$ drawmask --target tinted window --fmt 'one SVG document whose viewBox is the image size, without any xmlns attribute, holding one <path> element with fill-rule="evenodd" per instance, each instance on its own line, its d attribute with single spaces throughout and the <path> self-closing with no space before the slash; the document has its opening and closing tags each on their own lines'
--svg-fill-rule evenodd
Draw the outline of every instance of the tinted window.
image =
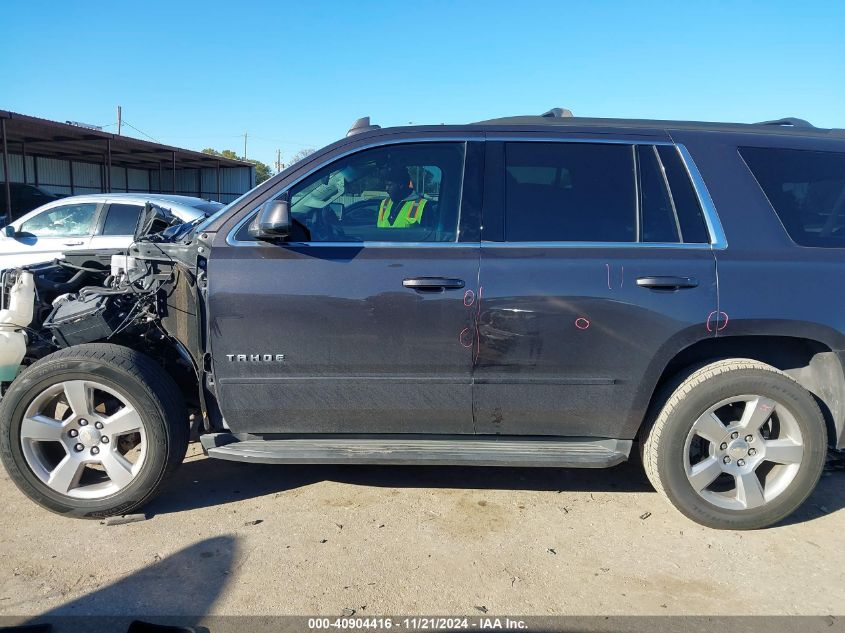
<svg viewBox="0 0 845 633">
<path fill-rule="evenodd" d="M 92 231 L 92 226 L 95 212 L 97 207 L 97 203 L 82 203 L 58 206 L 41 213 L 32 218 L 21 225 L 21 232 L 42 237 L 75 237 L 89 235 Z"/>
<path fill-rule="evenodd" d="M 792 240 L 800 245 L 823 247 L 845 247 L 845 153 L 771 148 L 742 147 L 738 150 L 761 187 Z"/>
<path fill-rule="evenodd" d="M 218 202 L 204 202 L 200 203 L 194 204 L 192 206 L 197 209 L 201 211 L 208 216 L 212 215 L 221 209 L 224 205 Z"/>
<path fill-rule="evenodd" d="M 680 241 L 680 230 L 671 195 L 669 191 L 661 163 L 654 146 L 638 146 L 636 150 L 638 163 L 640 204 L 641 208 L 641 242 L 675 243 Z"/>
<path fill-rule="evenodd" d="M 636 240 L 637 209 L 633 147 L 627 145 L 572 143 L 507 143 L 506 148 L 505 219 L 506 240 L 511 241 L 571 241 L 632 242 Z"/>
<path fill-rule="evenodd" d="M 110 204 L 108 210 L 103 228 L 102 235 L 113 236 L 117 236 L 134 235 L 140 213 L 143 207 L 139 205 L 123 204 Z"/>
<path fill-rule="evenodd" d="M 335 242 L 339 241 L 450 242 L 456 241 L 463 172 L 464 147 L 463 143 L 420 143 L 371 149 L 344 158 L 322 169 L 290 189 L 291 215 L 294 222 L 292 241 Z M 247 235 L 239 234 L 238 239 L 250 239 Z"/>
<path fill-rule="evenodd" d="M 681 241 L 688 243 L 710 243 L 710 238 L 701 207 L 687 171 L 682 161 L 677 148 L 673 146 L 657 146 L 657 150 L 671 193 L 681 234 Z"/>
</svg>

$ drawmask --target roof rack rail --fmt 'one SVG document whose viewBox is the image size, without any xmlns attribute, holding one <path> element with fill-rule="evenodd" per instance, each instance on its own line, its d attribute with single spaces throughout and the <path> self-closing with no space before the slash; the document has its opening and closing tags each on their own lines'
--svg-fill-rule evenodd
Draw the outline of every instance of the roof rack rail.
<svg viewBox="0 0 845 633">
<path fill-rule="evenodd" d="M 548 118 L 568 118 L 573 117 L 573 113 L 568 109 L 563 108 L 555 107 L 540 115 L 541 117 Z"/>
<path fill-rule="evenodd" d="M 780 119 L 760 122 L 756 125 L 766 125 L 787 127 L 808 128 L 815 128 L 812 124 L 806 120 L 793 117 L 786 117 Z"/>
<path fill-rule="evenodd" d="M 356 120 L 348 131 L 345 137 L 350 137 L 355 135 L 361 133 L 377 129 L 380 129 L 380 126 L 375 124 L 371 124 L 369 115 L 368 117 L 363 117 Z"/>
</svg>

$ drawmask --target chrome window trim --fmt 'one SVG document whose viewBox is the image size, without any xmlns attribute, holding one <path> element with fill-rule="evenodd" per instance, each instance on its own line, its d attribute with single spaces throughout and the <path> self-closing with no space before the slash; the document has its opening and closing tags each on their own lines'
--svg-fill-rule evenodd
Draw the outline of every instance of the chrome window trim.
<svg viewBox="0 0 845 633">
<path fill-rule="evenodd" d="M 289 242 L 288 245 L 319 247 L 390 248 L 436 248 L 477 246 L 513 248 L 527 247 L 560 248 L 667 248 L 700 250 L 705 249 L 726 249 L 728 244 L 724 231 L 708 189 L 691 155 L 684 144 L 660 140 L 642 140 L 611 138 L 594 138 L 563 136 L 526 136 L 522 133 L 504 134 L 492 134 L 420 137 L 404 137 L 392 139 L 382 139 L 347 150 L 308 170 L 285 188 L 275 192 L 273 196 L 283 193 L 325 166 L 353 154 L 380 146 L 408 143 L 437 142 L 459 142 L 464 143 L 476 141 L 594 143 L 663 146 L 674 146 L 679 153 L 701 207 L 711 243 L 655 243 L 633 242 L 409 242 Z M 228 232 L 225 243 L 230 246 L 267 246 L 265 242 L 254 240 L 236 240 L 235 236 L 247 222 L 251 220 L 258 211 L 249 213 Z"/>
<path fill-rule="evenodd" d="M 541 241 L 509 242 L 492 242 L 488 241 L 480 243 L 482 248 L 542 248 L 546 249 L 551 248 L 616 249 L 632 248 L 636 249 L 647 248 L 693 250 L 712 250 L 711 244 L 705 243 L 674 243 L 652 242 L 573 242 L 555 241 L 551 242 Z"/>
<path fill-rule="evenodd" d="M 469 248 L 479 248 L 479 242 L 381 242 L 377 241 L 355 242 L 348 241 L 346 242 L 283 242 L 276 245 L 282 247 L 336 248 L 341 247 L 362 249 L 363 247 L 369 248 L 452 248 L 456 247 Z M 239 246 L 254 244 L 264 245 L 268 243 L 258 242 L 238 242 Z"/>
<path fill-rule="evenodd" d="M 691 180 L 704 216 L 705 221 L 710 238 L 710 245 L 713 249 L 722 250 L 727 248 L 727 239 L 712 199 L 703 178 L 687 148 L 682 143 L 677 143 L 676 147 L 681 156 L 682 161 Z"/>
<path fill-rule="evenodd" d="M 378 248 L 420 248 L 433 247 L 437 248 L 450 247 L 478 247 L 479 242 L 401 242 L 367 241 L 353 242 L 355 241 L 335 242 L 322 241 L 320 242 L 284 242 L 278 245 L 285 246 L 331 247 Z M 256 211 L 243 218 L 230 232 L 225 242 L 231 246 L 268 246 L 268 243 L 255 240 L 245 241 L 234 240 L 234 237 L 243 226 L 255 216 Z"/>
<path fill-rule="evenodd" d="M 567 136 L 524 136 L 524 132 L 508 135 L 503 133 L 489 134 L 484 139 L 488 141 L 515 142 L 555 142 L 597 144 L 649 145 L 666 146 L 677 145 L 671 141 L 663 140 L 644 140 L 642 135 L 633 135 L 640 137 L 636 139 L 602 138 L 575 137 Z"/>
<path fill-rule="evenodd" d="M 243 225 L 252 220 L 259 210 L 254 211 L 249 213 L 242 219 L 238 222 L 228 234 L 226 240 L 227 245 L 232 246 L 257 246 L 262 244 L 257 240 L 238 240 L 234 238 L 241 229 Z"/>
</svg>

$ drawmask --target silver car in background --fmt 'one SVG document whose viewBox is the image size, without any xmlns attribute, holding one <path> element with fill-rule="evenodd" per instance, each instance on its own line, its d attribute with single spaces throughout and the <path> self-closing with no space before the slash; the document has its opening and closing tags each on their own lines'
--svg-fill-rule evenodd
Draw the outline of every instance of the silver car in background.
<svg viewBox="0 0 845 633">
<path fill-rule="evenodd" d="M 35 209 L 8 225 L 0 234 L 0 270 L 50 261 L 62 257 L 63 253 L 76 250 L 126 248 L 131 244 L 141 211 L 148 202 L 166 210 L 187 223 L 212 214 L 224 206 L 220 203 L 187 196 L 160 194 L 109 193 L 74 196 L 60 199 Z"/>
</svg>

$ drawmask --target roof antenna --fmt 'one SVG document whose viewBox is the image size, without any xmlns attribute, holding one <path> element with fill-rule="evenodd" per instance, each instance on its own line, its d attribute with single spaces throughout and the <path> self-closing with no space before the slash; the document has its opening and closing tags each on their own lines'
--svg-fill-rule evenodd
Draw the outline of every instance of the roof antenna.
<svg viewBox="0 0 845 633">
<path fill-rule="evenodd" d="M 569 118 L 573 117 L 571 110 L 563 108 L 555 107 L 542 114 L 539 116 L 546 118 Z"/>
<path fill-rule="evenodd" d="M 363 117 L 356 120 L 348 131 L 346 137 L 350 137 L 361 133 L 377 129 L 381 129 L 379 125 L 371 124 L 369 115 L 368 117 Z"/>
</svg>

